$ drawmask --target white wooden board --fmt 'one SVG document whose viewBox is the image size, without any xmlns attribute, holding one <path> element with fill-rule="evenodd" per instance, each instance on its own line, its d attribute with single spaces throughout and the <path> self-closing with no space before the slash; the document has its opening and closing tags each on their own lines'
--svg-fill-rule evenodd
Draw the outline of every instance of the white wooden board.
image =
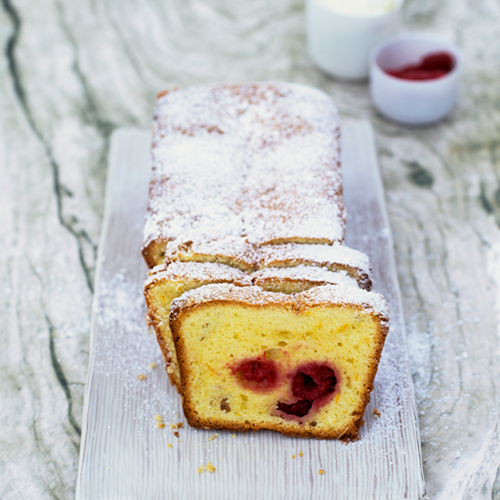
<svg viewBox="0 0 500 500">
<path fill-rule="evenodd" d="M 359 440 L 351 444 L 285 437 L 268 431 L 233 435 L 224 431 L 216 432 L 192 429 L 185 423 L 178 394 L 169 384 L 155 338 L 146 328 L 142 285 L 147 271 L 140 254 L 143 221 L 147 200 L 149 173 L 149 132 L 120 129 L 113 135 L 108 172 L 105 214 L 101 239 L 91 331 L 91 352 L 85 400 L 77 492 L 76 499 L 277 500 L 327 499 L 331 500 L 420 499 L 425 493 L 419 434 L 390 229 L 385 207 L 383 188 L 378 168 L 372 130 L 369 122 L 351 121 L 343 125 L 343 159 L 345 198 L 348 211 L 347 244 L 369 254 L 374 268 L 374 289 L 384 294 L 391 308 L 391 326 Z M 174 435 L 170 423 L 184 422 L 177 439 Z M 209 462 L 216 468 L 215 473 L 197 471 Z M 160 414 L 167 426 L 161 430 L 157 427 L 155 416 Z M 381 417 L 374 418 L 374 408 L 380 409 Z M 147 376 L 142 381 L 137 378 L 141 373 Z"/>
</svg>

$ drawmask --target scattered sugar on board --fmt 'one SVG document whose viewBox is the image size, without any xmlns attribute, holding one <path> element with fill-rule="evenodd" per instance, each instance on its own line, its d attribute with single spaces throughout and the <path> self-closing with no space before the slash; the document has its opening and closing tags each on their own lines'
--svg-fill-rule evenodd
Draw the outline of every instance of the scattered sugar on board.
<svg viewBox="0 0 500 500">
<path fill-rule="evenodd" d="M 173 421 L 175 413 L 179 412 L 180 405 L 176 397 L 168 397 L 168 391 L 174 392 L 170 388 L 163 370 L 151 372 L 144 380 L 138 380 L 137 373 L 142 374 L 144 367 L 151 366 L 151 359 L 161 360 L 155 336 L 147 334 L 147 328 L 144 318 L 146 310 L 142 293 L 142 284 L 136 283 L 129 278 L 127 271 L 123 270 L 110 276 L 104 274 L 101 278 L 99 287 L 96 291 L 98 331 L 95 349 L 99 354 L 95 359 L 94 372 L 105 380 L 117 381 L 121 389 L 116 396 L 122 398 L 123 410 L 133 418 L 148 421 L 152 415 L 161 415 L 162 420 Z M 140 405 L 134 406 L 136 400 L 140 400 Z"/>
</svg>

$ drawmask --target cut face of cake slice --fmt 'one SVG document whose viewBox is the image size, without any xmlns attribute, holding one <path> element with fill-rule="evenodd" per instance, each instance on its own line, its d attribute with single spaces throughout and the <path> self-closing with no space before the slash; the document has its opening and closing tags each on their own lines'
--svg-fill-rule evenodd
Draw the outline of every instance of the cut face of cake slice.
<svg viewBox="0 0 500 500">
<path fill-rule="evenodd" d="M 170 324 L 178 359 L 184 412 L 189 423 L 194 427 L 245 431 L 263 429 L 275 430 L 287 435 L 309 437 L 355 439 L 369 398 L 388 327 L 388 307 L 380 295 L 345 285 L 326 285 L 291 295 L 263 291 L 259 286 L 206 285 L 188 292 L 171 303 Z"/>
</svg>

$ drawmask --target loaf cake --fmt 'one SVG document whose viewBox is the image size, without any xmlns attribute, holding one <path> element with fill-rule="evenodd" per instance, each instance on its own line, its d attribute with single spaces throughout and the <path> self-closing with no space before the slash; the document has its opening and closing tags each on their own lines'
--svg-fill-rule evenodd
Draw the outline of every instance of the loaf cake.
<svg viewBox="0 0 500 500">
<path fill-rule="evenodd" d="M 245 430 L 272 429 L 291 436 L 356 439 L 369 396 L 388 329 L 388 307 L 381 296 L 371 291 L 371 267 L 367 256 L 344 245 L 346 214 L 342 195 L 339 118 L 333 101 L 321 91 L 295 84 L 265 83 L 241 85 L 216 85 L 168 91 L 158 95 L 153 123 L 152 166 L 149 202 L 144 232 L 143 257 L 151 269 L 144 288 L 149 321 L 155 330 L 170 379 L 181 394 L 185 415 L 190 425 L 203 428 Z"/>
</svg>

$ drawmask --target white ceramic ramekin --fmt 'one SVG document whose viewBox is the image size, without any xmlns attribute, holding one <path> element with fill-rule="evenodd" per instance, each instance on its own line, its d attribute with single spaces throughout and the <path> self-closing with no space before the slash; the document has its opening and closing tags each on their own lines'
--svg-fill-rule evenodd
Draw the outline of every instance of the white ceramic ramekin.
<svg viewBox="0 0 500 500">
<path fill-rule="evenodd" d="M 357 15 L 340 12 L 327 7 L 328 3 L 324 0 L 306 0 L 306 24 L 309 55 L 316 66 L 331 76 L 354 80 L 366 79 L 369 74 L 369 57 L 370 49 L 379 41 L 397 32 L 399 26 L 400 10 L 403 0 L 397 0 L 393 9 L 386 13 L 380 14 L 363 14 Z"/>
<path fill-rule="evenodd" d="M 370 91 L 373 103 L 379 112 L 388 118 L 401 123 L 411 125 L 422 125 L 435 122 L 447 116 L 455 105 L 458 93 L 459 81 L 462 63 L 460 51 L 456 45 L 436 35 L 425 33 L 409 33 L 394 36 L 380 43 L 373 48 L 370 54 Z M 402 79 L 388 74 L 383 70 L 398 69 L 411 64 L 418 64 L 424 56 L 430 53 L 445 51 L 451 54 L 455 61 L 453 69 L 445 75 L 436 79 L 415 81 Z"/>
</svg>

